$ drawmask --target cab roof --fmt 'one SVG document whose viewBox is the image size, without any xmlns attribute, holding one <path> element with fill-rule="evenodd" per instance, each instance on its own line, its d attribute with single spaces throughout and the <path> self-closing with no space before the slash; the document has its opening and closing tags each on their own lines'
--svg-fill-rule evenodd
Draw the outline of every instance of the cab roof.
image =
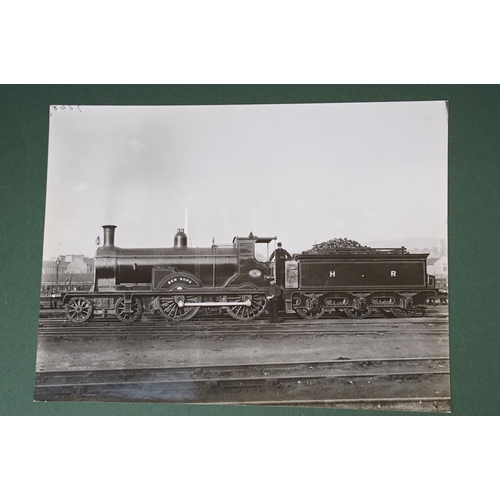
<svg viewBox="0 0 500 500">
<path fill-rule="evenodd" d="M 267 243 L 267 244 L 274 240 L 277 240 L 277 236 L 271 237 L 256 237 L 258 236 L 252 237 L 239 237 L 237 236 L 233 238 L 233 244 L 234 244 L 239 241 L 251 242 L 258 243 Z"/>
</svg>

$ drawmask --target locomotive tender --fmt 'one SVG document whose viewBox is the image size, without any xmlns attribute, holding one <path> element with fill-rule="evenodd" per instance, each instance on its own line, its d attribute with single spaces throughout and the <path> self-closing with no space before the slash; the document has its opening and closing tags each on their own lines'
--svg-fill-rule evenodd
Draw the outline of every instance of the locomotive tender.
<svg viewBox="0 0 500 500">
<path fill-rule="evenodd" d="M 224 311 L 237 320 L 252 320 L 261 316 L 266 308 L 266 290 L 273 273 L 272 264 L 256 257 L 255 244 L 260 243 L 268 244 L 277 237 L 234 237 L 232 246 L 213 246 L 206 248 L 188 248 L 186 235 L 182 229 L 177 231 L 172 248 L 145 248 L 127 249 L 116 247 L 114 243 L 116 225 L 104 225 L 104 244 L 96 250 L 94 284 L 89 292 L 75 291 L 66 293 L 63 300 L 67 318 L 73 323 L 87 322 L 97 310 L 104 316 L 112 310 L 119 320 L 129 323 L 137 320 L 144 310 L 159 314 L 169 321 L 190 320 L 202 307 Z M 376 310 L 399 317 L 414 315 L 418 311 L 424 312 L 427 301 L 438 295 L 426 270 L 426 254 L 411 254 L 402 249 L 349 250 L 315 254 L 305 252 L 295 255 L 293 260 L 286 262 L 284 296 L 286 313 L 296 313 L 306 319 L 316 319 L 331 311 L 341 311 L 351 318 L 365 318 Z"/>
</svg>

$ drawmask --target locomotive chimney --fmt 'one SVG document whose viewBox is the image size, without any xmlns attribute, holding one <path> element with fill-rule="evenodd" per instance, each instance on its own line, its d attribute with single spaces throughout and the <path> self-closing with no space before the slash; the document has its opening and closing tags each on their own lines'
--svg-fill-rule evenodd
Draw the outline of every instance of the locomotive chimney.
<svg viewBox="0 0 500 500">
<path fill-rule="evenodd" d="M 115 228 L 118 226 L 112 225 L 104 225 L 103 227 L 102 225 L 104 232 L 104 237 L 103 248 L 114 248 L 115 244 L 114 246 Z"/>
<path fill-rule="evenodd" d="M 178 230 L 178 231 L 174 238 L 174 248 L 177 249 L 182 249 L 187 248 L 187 236 L 185 233 L 183 228 L 179 229 Z"/>
</svg>

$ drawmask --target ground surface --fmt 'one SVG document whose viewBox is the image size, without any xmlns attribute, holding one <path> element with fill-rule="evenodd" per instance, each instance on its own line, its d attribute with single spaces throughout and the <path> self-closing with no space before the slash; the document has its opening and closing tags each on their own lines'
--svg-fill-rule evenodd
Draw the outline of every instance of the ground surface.
<svg viewBox="0 0 500 500">
<path fill-rule="evenodd" d="M 112 401 L 174 401 L 208 403 L 302 404 L 307 407 L 323 400 L 323 406 L 396 409 L 424 411 L 450 411 L 448 361 L 433 365 L 404 363 L 405 359 L 437 358 L 446 359 L 449 353 L 447 309 L 441 306 L 431 310 L 429 315 L 423 318 L 397 319 L 378 318 L 362 320 L 331 318 L 314 321 L 290 319 L 279 325 L 268 325 L 263 320 L 248 324 L 229 319 L 215 322 L 195 321 L 179 325 L 146 322 L 128 325 L 110 321 L 74 328 L 62 322 L 48 325 L 41 322 L 37 359 L 37 373 L 112 370 L 117 372 L 131 370 L 130 378 L 135 384 L 106 385 L 101 376 L 99 383 L 75 393 L 73 383 L 65 384 L 49 398 L 54 400 L 81 399 Z M 189 385 L 183 374 L 180 386 L 173 389 L 161 378 L 150 385 L 132 373 L 135 369 L 153 370 L 173 367 L 207 369 L 205 374 L 194 371 Z M 303 363 L 302 367 L 280 371 L 264 384 L 253 386 L 247 379 L 269 377 L 269 371 L 224 372 L 224 376 L 210 373 L 210 367 L 233 365 L 258 366 L 264 363 Z M 330 362 L 343 360 L 397 360 L 402 360 L 387 366 L 381 365 L 375 370 L 373 363 L 366 366 L 349 363 L 337 365 L 324 377 L 287 380 L 290 374 L 309 376 L 323 373 L 311 371 L 307 364 L 321 361 Z M 245 378 L 245 384 L 221 384 L 208 390 L 199 383 L 207 377 L 224 379 Z M 398 377 L 394 372 L 406 374 Z"/>
</svg>

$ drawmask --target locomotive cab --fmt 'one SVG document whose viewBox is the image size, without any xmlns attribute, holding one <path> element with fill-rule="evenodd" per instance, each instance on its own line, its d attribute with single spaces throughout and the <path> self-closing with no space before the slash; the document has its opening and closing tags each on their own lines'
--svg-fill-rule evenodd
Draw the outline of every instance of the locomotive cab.
<svg viewBox="0 0 500 500">
<path fill-rule="evenodd" d="M 229 283 L 232 285 L 236 284 L 251 283 L 259 287 L 266 287 L 268 284 L 267 279 L 272 274 L 269 262 L 269 245 L 273 240 L 277 240 L 277 236 L 271 237 L 255 237 L 252 235 L 248 237 L 235 237 L 233 240 L 233 245 L 237 252 L 238 258 L 238 275 Z"/>
</svg>

